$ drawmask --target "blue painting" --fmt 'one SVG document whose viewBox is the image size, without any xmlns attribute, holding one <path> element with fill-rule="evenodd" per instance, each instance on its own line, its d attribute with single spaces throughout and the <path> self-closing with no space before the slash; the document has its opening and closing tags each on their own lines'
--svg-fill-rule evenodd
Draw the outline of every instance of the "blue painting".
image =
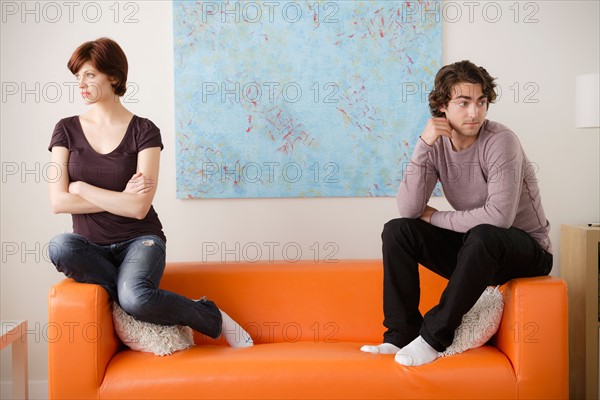
<svg viewBox="0 0 600 400">
<path fill-rule="evenodd" d="M 427 97 L 441 63 L 441 19 L 436 13 L 440 2 L 374 1 L 177 1 L 173 2 L 177 198 L 246 198 L 394 196 L 417 139 L 429 116 Z"/>
</svg>

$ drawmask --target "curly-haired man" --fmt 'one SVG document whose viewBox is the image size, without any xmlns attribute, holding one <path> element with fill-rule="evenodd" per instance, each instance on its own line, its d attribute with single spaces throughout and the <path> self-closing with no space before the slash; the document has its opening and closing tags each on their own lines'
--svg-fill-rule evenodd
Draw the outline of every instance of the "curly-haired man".
<svg viewBox="0 0 600 400">
<path fill-rule="evenodd" d="M 548 222 L 543 209 L 534 166 L 527 158 L 516 135 L 504 125 L 486 119 L 488 107 L 496 98 L 494 80 L 485 69 L 466 60 L 442 67 L 435 77 L 434 88 L 429 96 L 429 106 L 432 114 L 419 138 L 398 190 L 397 201 L 401 218 L 389 221 L 383 229 L 384 305 L 384 343 L 377 346 L 363 346 L 362 351 L 385 354 L 396 354 L 395 360 L 405 366 L 415 366 L 430 363 L 453 342 L 455 330 L 460 326 L 463 315 L 471 309 L 487 286 L 502 284 L 513 278 L 546 275 L 550 273 L 553 261 Z M 420 264 L 449 280 L 438 304 L 423 316 L 418 309 L 420 294 L 418 264 Z M 427 204 L 438 180 L 453 211 L 438 211 Z"/>
</svg>

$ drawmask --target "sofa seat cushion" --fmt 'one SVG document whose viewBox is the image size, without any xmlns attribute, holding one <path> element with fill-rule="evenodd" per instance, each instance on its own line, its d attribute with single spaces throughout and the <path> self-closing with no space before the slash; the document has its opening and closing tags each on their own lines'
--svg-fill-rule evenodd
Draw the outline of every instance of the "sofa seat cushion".
<svg viewBox="0 0 600 400">
<path fill-rule="evenodd" d="M 374 355 L 358 351 L 363 343 L 284 342 L 258 345 L 251 348 L 235 349 L 224 346 L 197 346 L 166 357 L 157 357 L 151 354 L 125 350 L 118 353 L 110 362 L 100 389 L 100 398 L 142 398 L 146 399 L 207 398 L 337 398 L 341 399 L 362 398 L 385 398 L 428 399 L 432 398 L 481 399 L 483 393 L 488 393 L 490 399 L 516 398 L 516 385 L 514 372 L 508 359 L 494 347 L 486 345 L 466 352 L 459 357 L 445 357 L 420 367 L 404 367 L 395 362 L 393 355 Z"/>
</svg>

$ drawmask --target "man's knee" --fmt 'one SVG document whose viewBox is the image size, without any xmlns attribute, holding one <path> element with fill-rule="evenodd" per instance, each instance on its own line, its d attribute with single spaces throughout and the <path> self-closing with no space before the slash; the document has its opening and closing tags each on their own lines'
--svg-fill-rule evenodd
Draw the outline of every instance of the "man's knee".
<svg viewBox="0 0 600 400">
<path fill-rule="evenodd" d="M 385 242 L 391 240 L 407 239 L 413 237 L 415 231 L 419 230 L 419 226 L 425 222 L 418 219 L 404 218 L 399 218 L 388 221 L 384 226 L 382 234 L 382 240 Z"/>
<path fill-rule="evenodd" d="M 465 237 L 465 241 L 468 240 L 487 241 L 494 238 L 503 229 L 490 224 L 481 224 L 472 228 L 466 232 Z"/>
<path fill-rule="evenodd" d="M 480 224 L 467 231 L 464 237 L 464 244 L 469 246 L 471 248 L 481 248 L 487 251 L 502 249 L 502 237 L 501 232 L 506 229 L 488 224 Z"/>
<path fill-rule="evenodd" d="M 385 223 L 383 228 L 382 237 L 386 237 L 387 236 L 392 235 L 396 236 L 399 232 L 405 232 L 411 230 L 413 225 L 416 220 L 408 218 L 398 218 L 389 221 Z"/>
</svg>

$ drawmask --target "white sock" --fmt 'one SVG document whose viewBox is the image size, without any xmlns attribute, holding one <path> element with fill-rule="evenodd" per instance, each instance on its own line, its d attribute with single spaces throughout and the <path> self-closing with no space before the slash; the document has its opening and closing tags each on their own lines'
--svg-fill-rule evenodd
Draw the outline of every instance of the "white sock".
<svg viewBox="0 0 600 400">
<path fill-rule="evenodd" d="M 395 361 L 405 366 L 417 366 L 430 363 L 438 358 L 438 351 L 431 346 L 420 336 L 419 336 L 406 346 L 401 349 L 395 356 Z"/>
<path fill-rule="evenodd" d="M 399 350 L 400 352 L 400 348 L 390 343 L 384 343 L 375 346 L 371 345 L 366 345 L 362 346 L 360 350 L 364 352 L 376 354 L 396 354 Z"/>
<path fill-rule="evenodd" d="M 231 347 L 236 348 L 240 348 L 249 347 L 253 346 L 253 341 L 249 334 L 236 322 L 227 314 L 224 311 L 220 310 L 222 315 L 222 334 L 225 338 L 227 342 Z"/>
</svg>

